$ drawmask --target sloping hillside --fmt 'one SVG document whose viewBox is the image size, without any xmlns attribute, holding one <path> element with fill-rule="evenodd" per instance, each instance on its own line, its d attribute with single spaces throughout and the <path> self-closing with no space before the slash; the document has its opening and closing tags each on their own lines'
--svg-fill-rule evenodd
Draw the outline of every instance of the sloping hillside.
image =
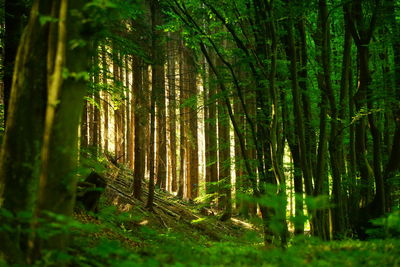
<svg viewBox="0 0 400 267">
<path fill-rule="evenodd" d="M 234 218 L 227 222 L 222 222 L 209 210 L 194 203 L 187 203 L 166 192 L 156 191 L 153 213 L 146 209 L 147 190 L 144 183 L 143 200 L 137 200 L 132 197 L 130 188 L 132 172 L 114 167 L 107 174 L 108 185 L 102 200 L 102 205 L 99 213 L 90 215 L 85 212 L 76 212 L 76 218 L 84 224 L 77 228 L 75 241 L 68 254 L 75 256 L 70 259 L 72 265 L 85 266 L 311 266 L 335 266 L 339 265 L 350 266 L 398 266 L 400 251 L 398 240 L 372 241 L 365 242 L 353 241 L 346 241 L 325 243 L 313 238 L 303 237 L 292 240 L 287 249 L 274 248 L 267 249 L 263 247 L 261 231 L 255 226 L 238 218 Z"/>
</svg>

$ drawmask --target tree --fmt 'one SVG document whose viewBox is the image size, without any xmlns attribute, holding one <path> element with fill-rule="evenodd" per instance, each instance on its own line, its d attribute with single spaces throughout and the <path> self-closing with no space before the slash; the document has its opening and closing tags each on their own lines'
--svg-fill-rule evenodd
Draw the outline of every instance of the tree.
<svg viewBox="0 0 400 267">
<path fill-rule="evenodd" d="M 29 7 L 27 5 L 24 1 L 13 1 L 5 1 L 4 11 L 5 13 L 5 25 L 4 48 L 4 75 L 3 79 L 4 83 L 4 120 L 6 125 L 8 108 L 9 104 L 9 100 L 11 92 L 13 73 L 15 63 L 15 59 L 19 42 L 24 29 L 29 11 Z"/>
<path fill-rule="evenodd" d="M 134 155 L 134 176 L 133 193 L 136 199 L 141 199 L 141 186 L 144 179 L 145 169 L 145 135 L 144 131 L 146 122 L 147 122 L 146 117 L 147 112 L 144 94 L 144 87 L 142 84 L 142 65 L 140 59 L 134 56 L 132 64 L 132 69 L 133 77 L 132 75 L 133 85 L 132 83 L 134 98 Z"/>
<path fill-rule="evenodd" d="M 81 0 L 69 4 L 66 0 L 54 4 L 47 1 L 37 0 L 32 3 L 31 15 L 27 26 L 22 36 L 16 59 L 15 73 L 10 101 L 9 117 L 0 157 L 1 174 L 0 172 L 1 191 L 3 202 L 1 207 L 7 209 L 17 216 L 24 212 L 47 219 L 48 212 L 71 215 L 75 197 L 77 158 L 77 132 L 81 115 L 86 87 L 85 71 L 87 71 L 90 57 L 85 46 L 71 47 L 67 40 L 82 39 L 83 25 L 73 17 L 71 11 L 75 9 L 80 16 L 85 3 Z M 29 229 L 32 225 L 32 219 L 28 222 L 21 223 L 12 237 L 6 232 L 1 233 L 1 251 L 6 254 L 9 262 L 23 262 L 30 258 L 36 258 L 42 249 L 65 247 L 67 239 L 65 235 L 54 236 L 47 240 L 42 240 L 38 235 L 33 249 L 27 244 L 33 237 L 23 233 L 22 229 Z M 50 16 L 59 18 L 55 22 L 40 23 L 41 16 Z M 75 73 L 80 76 L 68 75 L 67 79 L 63 80 L 63 68 L 67 68 L 70 74 Z M 34 255 L 27 254 L 32 249 Z"/>
</svg>

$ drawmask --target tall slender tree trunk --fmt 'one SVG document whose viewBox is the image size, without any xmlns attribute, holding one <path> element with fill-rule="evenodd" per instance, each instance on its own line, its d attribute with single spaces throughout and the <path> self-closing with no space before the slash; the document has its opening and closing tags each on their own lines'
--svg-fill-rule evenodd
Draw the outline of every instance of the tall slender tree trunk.
<svg viewBox="0 0 400 267">
<path fill-rule="evenodd" d="M 307 84 L 308 78 L 308 61 L 307 42 L 305 20 L 301 19 L 296 25 L 299 33 L 299 49 L 296 51 L 298 55 L 299 61 L 298 75 L 299 79 L 298 83 L 301 90 L 301 98 L 302 108 L 304 115 L 304 128 L 306 140 L 307 157 L 307 161 L 309 166 L 316 166 L 316 137 L 315 130 L 311 123 L 313 119 L 311 109 L 311 105 L 309 89 Z M 311 172 L 315 173 L 314 168 Z"/>
<path fill-rule="evenodd" d="M 186 170 L 185 165 L 186 167 L 186 127 L 185 122 L 187 114 L 186 115 L 187 108 L 184 107 L 184 103 L 186 99 L 186 95 L 185 90 L 186 87 L 184 79 L 184 58 L 182 52 L 179 55 L 179 81 L 180 81 L 179 85 L 180 89 L 179 94 L 180 106 L 179 110 L 180 116 L 179 120 L 180 126 L 180 167 L 178 185 L 178 189 L 177 196 L 182 199 L 184 195 L 184 186 Z M 182 51 L 183 45 L 182 42 L 179 47 Z"/>
<path fill-rule="evenodd" d="M 109 123 L 109 103 L 108 92 L 106 91 L 107 92 L 103 92 L 103 106 L 102 104 L 104 111 L 104 151 L 108 153 L 109 147 L 109 139 L 108 141 L 109 135 L 109 129 L 108 131 Z M 107 59 L 107 55 L 106 46 L 103 44 L 101 48 L 102 58 L 102 82 L 103 86 L 107 86 L 108 82 L 107 81 L 108 72 Z"/>
<path fill-rule="evenodd" d="M 199 188 L 199 180 L 198 167 L 199 163 L 198 154 L 198 125 L 197 118 L 198 120 L 197 111 L 197 90 L 196 67 L 193 55 L 191 51 L 186 48 L 184 55 L 186 63 L 185 65 L 187 72 L 187 88 L 190 99 L 195 99 L 192 104 L 188 109 L 188 130 L 187 138 L 188 155 L 187 153 L 188 161 L 188 176 L 187 174 L 188 182 L 188 199 L 194 199 L 198 196 Z"/>
<path fill-rule="evenodd" d="M 218 99 L 218 152 L 219 173 L 218 177 L 219 191 L 219 208 L 223 210 L 224 213 L 220 220 L 225 220 L 230 218 L 232 214 L 231 184 L 231 176 L 230 169 L 231 165 L 230 150 L 230 129 L 229 118 L 227 114 L 225 106 L 223 96 Z"/>
<path fill-rule="evenodd" d="M 282 90 L 281 95 L 283 126 L 286 139 L 290 150 L 293 163 L 293 183 L 295 196 L 294 197 L 295 219 L 294 224 L 295 230 L 295 234 L 304 234 L 304 223 L 302 219 L 304 215 L 303 194 L 303 181 L 301 164 L 300 155 L 299 145 L 296 140 L 294 123 L 291 121 L 289 113 L 290 113 L 286 97 L 284 90 Z"/>
<path fill-rule="evenodd" d="M 125 57 L 125 82 L 127 90 L 126 91 L 125 111 L 126 131 L 126 162 L 128 166 L 132 168 L 134 165 L 134 151 L 133 134 L 134 130 L 132 131 L 134 123 L 133 120 L 134 118 L 132 110 L 133 108 L 133 102 L 134 102 L 131 98 L 132 89 L 133 85 L 130 85 L 130 81 L 129 77 L 133 70 L 132 65 L 130 69 L 129 64 L 130 60 L 128 54 Z"/>
<path fill-rule="evenodd" d="M 123 153 L 121 145 L 122 145 L 122 140 L 121 131 L 122 127 L 121 120 L 121 105 L 119 102 L 119 106 L 114 109 L 114 143 L 115 159 L 116 161 L 121 163 L 124 155 L 121 153 Z M 120 81 L 120 68 L 118 65 L 119 60 L 119 56 L 117 51 L 115 51 L 115 47 L 113 47 L 113 71 L 114 85 L 117 86 Z M 121 92 L 119 92 L 119 98 L 121 98 Z M 114 105 L 116 104 L 115 102 Z"/>
<path fill-rule="evenodd" d="M 98 88 L 98 86 L 100 82 L 99 63 L 99 59 L 97 51 L 97 43 L 93 46 L 94 52 L 93 58 L 94 68 L 94 84 L 95 88 L 94 95 L 94 100 L 96 104 L 93 108 L 93 144 L 95 151 L 96 155 L 99 151 L 101 146 L 101 129 L 100 124 L 101 126 L 100 111 L 99 107 L 100 103 L 100 91 Z"/>
<path fill-rule="evenodd" d="M 148 198 L 147 207 L 151 210 L 153 210 L 154 193 L 155 185 L 155 156 L 156 158 L 155 149 L 155 133 L 156 106 L 157 104 L 159 109 L 162 109 L 162 103 L 159 102 L 164 98 L 164 103 L 163 107 L 165 108 L 164 67 L 163 69 L 162 53 L 160 53 L 160 48 L 158 43 L 159 39 L 159 33 L 157 29 L 157 25 L 159 25 L 159 20 L 158 16 L 160 15 L 159 11 L 158 1 L 152 0 L 150 2 L 151 19 L 152 41 L 152 86 L 150 110 L 150 148 L 149 163 L 150 167 L 149 190 L 149 194 Z M 163 170 L 159 171 L 158 175 L 163 174 Z M 158 179 L 165 179 L 165 177 L 160 177 L 159 175 Z M 163 167 L 162 163 L 159 167 Z M 164 92 L 164 97 L 161 96 Z M 161 160 L 159 158 L 158 162 Z"/>
<path fill-rule="evenodd" d="M 124 70 L 126 67 L 124 59 L 124 57 L 122 54 L 118 54 L 119 61 L 121 65 L 117 67 L 119 67 L 119 73 L 118 71 L 119 76 L 118 80 L 122 87 L 122 91 L 120 93 L 121 100 L 121 105 L 118 112 L 119 114 L 119 122 L 118 120 L 119 128 L 119 134 L 120 144 L 119 142 L 120 148 L 120 161 L 125 164 L 127 162 L 126 143 L 127 140 L 126 135 L 126 100 L 125 102 L 126 92 L 127 88 L 125 87 Z"/>
<path fill-rule="evenodd" d="M 352 157 L 352 153 L 345 153 L 344 144 L 344 123 L 346 120 L 347 109 L 349 106 L 350 99 L 348 98 L 351 84 L 351 53 L 352 41 L 350 32 L 347 24 L 345 24 L 345 32 L 343 49 L 342 68 L 340 87 L 340 99 L 338 115 L 338 130 L 337 137 L 338 152 L 340 163 L 341 176 L 345 178 L 341 181 L 347 185 L 343 188 L 349 193 L 349 197 L 344 196 L 346 191 L 344 189 L 341 197 L 343 202 L 343 212 L 344 228 L 349 225 L 350 219 L 350 215 L 349 211 L 354 205 L 350 199 L 354 197 L 355 193 L 353 189 L 355 182 L 354 172 L 346 172 L 346 158 Z M 350 164 L 355 164 L 355 161 L 349 160 L 347 165 Z"/>
<path fill-rule="evenodd" d="M 167 153 L 166 130 L 166 107 L 165 103 L 166 99 L 165 85 L 164 72 L 164 65 L 155 65 L 157 75 L 156 77 L 155 86 L 156 94 L 157 94 L 156 98 L 157 114 L 156 113 L 157 121 L 157 162 L 157 176 L 157 186 L 162 189 L 166 190 L 167 186 L 167 179 L 166 175 L 167 171 Z"/>
<path fill-rule="evenodd" d="M 134 105 L 132 107 L 134 110 L 134 155 L 135 153 L 134 162 L 134 173 L 133 194 L 135 198 L 140 199 L 141 197 L 141 186 L 144 179 L 145 169 L 145 156 L 146 152 L 145 147 L 145 142 L 146 138 L 145 133 L 145 127 L 147 123 L 146 114 L 147 112 L 145 99 L 144 94 L 144 89 L 142 85 L 142 65 L 140 59 L 137 57 L 133 57 L 132 62 L 132 88 Z"/>
<path fill-rule="evenodd" d="M 165 78 L 164 64 L 165 58 L 165 49 L 161 43 L 163 38 L 163 32 L 156 28 L 162 24 L 162 13 L 158 1 L 153 0 L 151 1 L 152 7 L 152 16 L 154 16 L 154 21 L 152 21 L 152 29 L 154 44 L 152 53 L 153 55 L 154 67 L 152 81 L 154 91 L 155 89 L 156 101 L 157 134 L 156 159 L 157 165 L 156 167 L 157 187 L 161 188 L 165 190 L 167 189 L 167 144 L 166 137 L 167 133 L 166 124 L 166 101 Z"/>
<path fill-rule="evenodd" d="M 208 145 L 206 148 L 208 152 L 207 164 L 206 171 L 206 176 L 208 179 L 206 186 L 207 193 L 212 194 L 217 192 L 216 188 L 216 184 L 218 181 L 218 168 L 217 145 L 217 124 L 216 101 L 215 97 L 216 93 L 216 86 L 217 82 L 214 74 L 209 70 L 208 77 L 208 93 L 207 97 L 208 101 L 208 112 L 207 116 L 208 122 L 208 133 L 206 133 L 206 137 L 208 137 Z M 209 54 L 213 57 L 212 53 Z M 213 58 L 210 60 L 214 60 Z"/>
<path fill-rule="evenodd" d="M 175 61 L 175 52 L 176 46 L 174 40 L 169 42 L 168 65 L 168 76 L 169 98 L 169 120 L 170 142 L 170 157 L 171 157 L 170 161 L 171 165 L 169 174 L 171 178 L 171 188 L 172 192 L 177 191 L 177 155 L 176 151 L 177 147 L 176 140 L 176 135 L 177 127 L 176 122 L 177 118 L 176 113 L 176 81 L 175 74 L 176 76 Z"/>
<path fill-rule="evenodd" d="M 82 114 L 80 130 L 80 146 L 83 148 L 87 148 L 89 145 L 88 125 L 88 104 L 86 100 L 85 100 Z"/>
<path fill-rule="evenodd" d="M 236 178 L 235 189 L 236 194 L 235 199 L 235 205 L 236 203 L 235 209 L 240 213 L 244 210 L 243 194 L 245 193 L 246 189 L 244 185 L 245 181 L 243 163 L 243 158 L 241 153 L 239 141 L 237 135 L 235 135 L 234 143 L 235 161 L 235 174 Z M 234 105 L 234 109 L 236 120 L 238 123 L 241 131 L 243 132 L 245 127 L 244 124 L 244 118 L 242 109 L 239 102 L 235 100 Z"/>
</svg>

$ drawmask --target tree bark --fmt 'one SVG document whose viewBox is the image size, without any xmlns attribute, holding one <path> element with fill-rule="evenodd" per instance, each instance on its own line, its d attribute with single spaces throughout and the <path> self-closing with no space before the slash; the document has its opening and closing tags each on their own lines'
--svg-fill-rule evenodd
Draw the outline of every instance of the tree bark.
<svg viewBox="0 0 400 267">
<path fill-rule="evenodd" d="M 49 92 L 46 117 L 45 133 L 42 152 L 42 171 L 41 171 L 37 214 L 42 217 L 51 220 L 45 212 L 50 212 L 67 216 L 71 216 L 75 202 L 76 191 L 76 187 L 78 176 L 76 173 L 78 166 L 78 137 L 77 132 L 83 105 L 83 98 L 87 89 L 87 80 L 68 77 L 63 83 L 59 89 L 59 93 L 55 103 L 60 102 L 56 110 L 53 102 L 50 103 L 52 91 L 56 88 L 49 88 Z M 58 41 L 58 48 L 57 57 L 64 56 L 65 63 L 65 67 L 73 73 L 80 73 L 88 71 L 91 57 L 88 45 L 77 48 L 66 47 L 65 54 L 60 51 L 63 19 L 67 16 L 67 1 L 60 3 L 60 25 Z M 68 234 L 62 233 L 51 237 L 45 240 L 38 239 L 34 250 L 51 249 L 63 249 L 68 245 L 69 239 Z M 78 19 L 72 15 L 69 15 L 67 24 L 68 30 L 64 46 L 68 44 L 67 40 L 73 40 L 78 38 L 83 39 L 91 37 L 83 34 L 82 28 L 84 27 Z M 81 10 L 85 4 L 85 1 L 76 1 L 68 4 L 68 10 Z M 58 74 L 61 80 L 63 67 L 55 65 L 53 77 Z M 51 115 L 51 109 L 54 109 L 54 118 L 52 124 L 49 118 Z"/>
<path fill-rule="evenodd" d="M 4 125 L 6 125 L 9 103 L 11 92 L 12 83 L 14 67 L 19 43 L 22 34 L 26 23 L 25 17 L 27 17 L 29 13 L 28 6 L 24 1 L 20 0 L 8 0 L 4 2 L 5 29 L 4 36 L 4 62 L 3 60 L 4 70 L 3 78 L 4 88 L 3 86 L 4 92 L 3 98 L 4 104 Z"/>
<path fill-rule="evenodd" d="M 103 93 L 103 99 L 104 119 L 104 151 L 107 153 L 109 150 L 109 139 L 108 141 L 109 136 L 109 132 L 108 128 L 109 122 L 109 106 L 108 99 L 109 99 L 107 90 Z M 101 48 L 102 58 L 102 85 L 106 87 L 108 83 L 107 80 L 108 72 L 107 59 L 107 55 L 106 46 L 103 44 Z"/>
<path fill-rule="evenodd" d="M 171 181 L 171 191 L 173 192 L 177 191 L 177 157 L 176 153 L 177 147 L 176 137 L 177 127 L 176 122 L 177 118 L 176 113 L 176 81 L 175 74 L 176 76 L 175 61 L 176 57 L 175 56 L 175 52 L 176 46 L 174 40 L 169 41 L 168 66 L 168 76 L 169 98 L 169 108 L 168 106 L 169 114 L 169 120 L 170 142 L 170 170 L 169 174 Z"/>
<path fill-rule="evenodd" d="M 15 61 L 15 70 L 12 82 L 12 87 L 8 111 L 7 122 L 0 155 L 0 199 L 3 199 L 0 206 L 16 215 L 21 212 L 27 212 L 32 215 L 34 211 L 37 197 L 40 159 L 36 155 L 40 155 L 44 129 L 47 95 L 47 80 L 46 75 L 47 71 L 46 60 L 48 46 L 49 24 L 40 25 L 39 14 L 46 15 L 51 15 L 51 1 L 38 1 L 33 2 L 30 18 L 22 36 Z M 0 232 L 0 249 L 8 261 L 22 263 L 26 260 L 28 249 L 28 235 L 23 234 L 22 228 L 26 230 L 31 226 L 21 223 L 14 223 L 16 231 L 11 236 L 4 232 Z"/>
</svg>

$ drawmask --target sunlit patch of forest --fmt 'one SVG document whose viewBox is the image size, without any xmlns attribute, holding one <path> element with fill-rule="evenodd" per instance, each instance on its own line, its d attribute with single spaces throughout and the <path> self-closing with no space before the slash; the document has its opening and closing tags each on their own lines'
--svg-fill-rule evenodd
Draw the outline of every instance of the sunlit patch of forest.
<svg viewBox="0 0 400 267">
<path fill-rule="evenodd" d="M 0 266 L 322 266 L 400 266 L 400 0 L 73 0 L 0 0 Z"/>
</svg>

